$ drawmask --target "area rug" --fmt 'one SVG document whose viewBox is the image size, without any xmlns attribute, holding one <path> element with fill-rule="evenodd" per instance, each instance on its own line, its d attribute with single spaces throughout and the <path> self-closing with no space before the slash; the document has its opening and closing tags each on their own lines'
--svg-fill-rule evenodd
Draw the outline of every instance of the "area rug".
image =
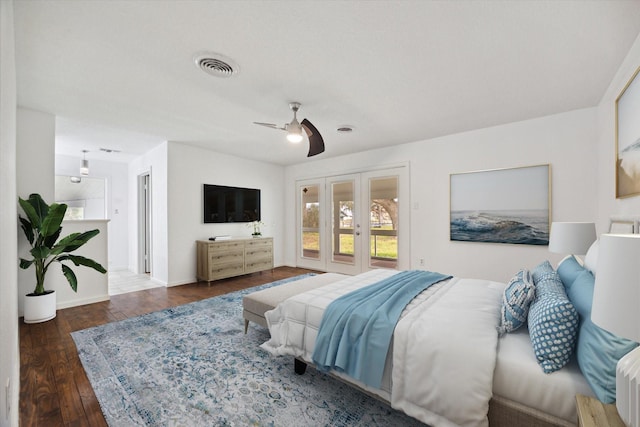
<svg viewBox="0 0 640 427">
<path fill-rule="evenodd" d="M 306 277 L 302 275 L 292 278 L 72 333 L 81 360 L 109 426 L 355 426 L 417 426 L 421 423 L 360 392 L 330 377 L 311 368 L 302 376 L 294 374 L 293 357 L 275 357 L 258 347 L 269 338 L 268 330 L 252 323 L 245 336 L 242 314 L 242 296 L 251 292 Z"/>
</svg>

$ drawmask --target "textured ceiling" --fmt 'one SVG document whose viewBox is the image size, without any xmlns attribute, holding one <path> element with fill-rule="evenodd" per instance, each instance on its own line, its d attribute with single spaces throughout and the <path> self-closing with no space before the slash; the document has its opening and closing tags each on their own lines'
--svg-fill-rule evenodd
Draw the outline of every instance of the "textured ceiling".
<svg viewBox="0 0 640 427">
<path fill-rule="evenodd" d="M 640 1 L 331 1 L 57 1 L 16 1 L 14 5 L 19 105 L 57 115 L 57 152 L 78 155 L 83 148 L 91 151 L 86 157 L 127 160 L 164 141 L 183 142 L 234 155 L 286 165 L 308 161 L 306 144 L 291 146 L 283 132 L 254 125 L 254 121 L 282 124 L 291 120 L 289 101 L 302 102 L 299 118 L 308 118 L 323 134 L 327 151 L 315 158 L 325 158 L 374 148 L 410 142 L 597 105 L 640 30 Z M 209 76 L 194 65 L 194 56 L 201 51 L 219 52 L 239 63 L 240 74 L 226 79 Z M 350 135 L 337 134 L 336 127 L 347 124 L 356 127 Z M 97 151 L 101 146 L 123 151 L 107 156 Z"/>
</svg>

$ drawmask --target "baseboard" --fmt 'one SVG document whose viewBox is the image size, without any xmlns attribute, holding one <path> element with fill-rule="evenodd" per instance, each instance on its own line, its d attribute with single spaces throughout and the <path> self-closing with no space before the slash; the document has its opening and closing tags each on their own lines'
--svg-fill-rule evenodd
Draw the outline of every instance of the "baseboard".
<svg viewBox="0 0 640 427">
<path fill-rule="evenodd" d="M 95 296 L 97 297 L 78 299 L 64 302 L 56 305 L 56 309 L 63 309 L 78 306 L 96 303 L 110 300 L 110 296 L 108 295 Z"/>
</svg>

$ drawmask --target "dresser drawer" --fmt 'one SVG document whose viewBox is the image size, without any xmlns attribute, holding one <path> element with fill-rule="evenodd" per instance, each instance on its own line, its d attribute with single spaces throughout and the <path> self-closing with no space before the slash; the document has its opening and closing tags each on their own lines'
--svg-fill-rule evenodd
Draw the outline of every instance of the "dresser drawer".
<svg viewBox="0 0 640 427">
<path fill-rule="evenodd" d="M 225 278 L 232 277 L 244 274 L 244 264 L 234 265 L 218 264 L 220 265 L 210 267 L 209 276 L 209 280 L 215 280 Z"/>
<path fill-rule="evenodd" d="M 210 255 L 212 254 L 237 253 L 242 253 L 244 249 L 245 245 L 241 242 L 223 242 L 221 243 L 215 243 L 209 244 L 208 251 Z"/>
<path fill-rule="evenodd" d="M 260 259 L 253 261 L 245 263 L 245 273 L 249 273 L 262 271 L 274 268 L 273 267 L 273 263 L 271 258 L 267 259 Z"/>
<path fill-rule="evenodd" d="M 258 250 L 271 249 L 272 247 L 272 239 L 270 238 L 265 238 L 261 239 L 257 239 L 250 241 L 249 241 L 245 244 L 245 248 L 248 250 Z"/>
<path fill-rule="evenodd" d="M 257 258 L 272 258 L 272 251 L 271 247 L 267 247 L 263 248 L 246 248 L 244 254 L 245 252 L 245 258 L 249 260 Z"/>
<path fill-rule="evenodd" d="M 212 265 L 228 264 L 229 265 L 243 265 L 244 261 L 243 252 L 241 249 L 240 251 L 230 252 L 224 252 L 209 254 L 209 263 Z"/>
</svg>

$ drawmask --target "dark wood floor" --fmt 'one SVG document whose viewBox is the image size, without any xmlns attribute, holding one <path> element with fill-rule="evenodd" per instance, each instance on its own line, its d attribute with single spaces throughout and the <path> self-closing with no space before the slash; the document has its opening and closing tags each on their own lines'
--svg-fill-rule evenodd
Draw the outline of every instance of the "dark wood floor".
<svg viewBox="0 0 640 427">
<path fill-rule="evenodd" d="M 79 330 L 211 297 L 310 272 L 310 270 L 287 267 L 279 267 L 270 271 L 213 282 L 209 287 L 206 283 L 192 284 L 167 288 L 157 288 L 114 296 L 109 301 L 59 310 L 55 319 L 39 324 L 20 324 L 20 357 L 21 361 L 20 410 L 20 425 L 24 427 L 39 426 L 106 426 L 100 407 L 77 354 L 76 348 L 70 333 Z"/>
</svg>

